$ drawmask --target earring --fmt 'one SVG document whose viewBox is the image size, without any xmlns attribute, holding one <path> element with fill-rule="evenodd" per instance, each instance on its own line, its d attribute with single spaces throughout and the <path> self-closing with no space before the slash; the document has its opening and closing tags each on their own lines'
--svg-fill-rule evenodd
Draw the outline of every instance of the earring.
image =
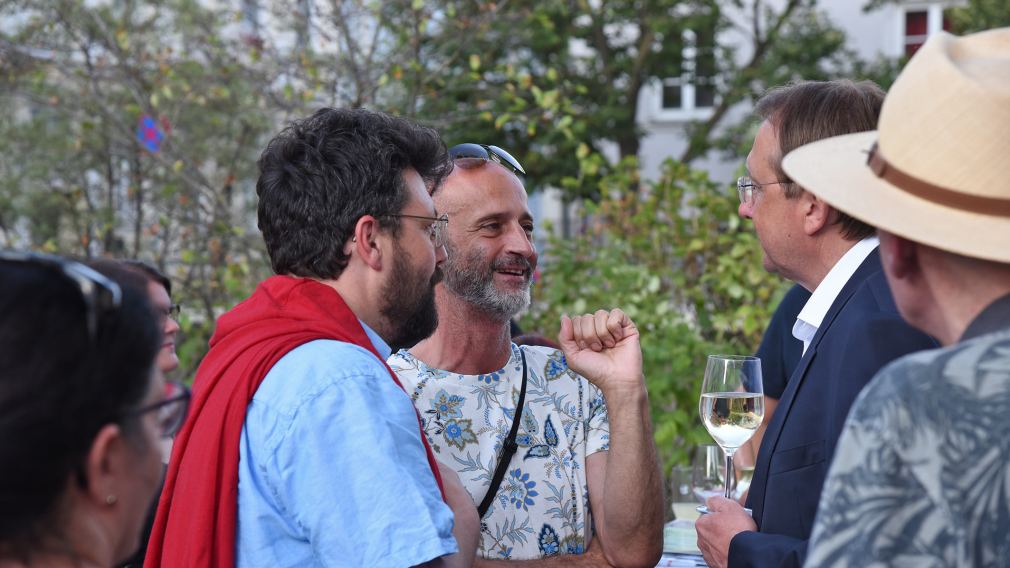
<svg viewBox="0 0 1010 568">
<path fill-rule="evenodd" d="M 117 503 L 118 499 L 115 495 L 110 494 L 106 497 L 105 501 L 107 505 L 111 506 Z"/>
</svg>

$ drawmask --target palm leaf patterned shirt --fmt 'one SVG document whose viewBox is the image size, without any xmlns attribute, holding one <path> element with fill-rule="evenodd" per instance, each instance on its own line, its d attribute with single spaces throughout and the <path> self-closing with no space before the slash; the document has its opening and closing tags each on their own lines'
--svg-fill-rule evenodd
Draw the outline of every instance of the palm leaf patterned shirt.
<svg viewBox="0 0 1010 568">
<path fill-rule="evenodd" d="M 516 441 L 519 448 L 510 463 L 494 501 L 482 521 L 478 556 L 490 559 L 528 560 L 563 554 L 583 553 L 592 527 L 585 467 L 586 456 L 609 449 L 609 427 L 603 394 L 587 380 L 568 369 L 563 353 L 549 348 L 524 346 L 528 368 L 528 381 L 524 407 Z M 403 349 L 388 360 L 413 400 L 434 453 L 440 462 L 454 468 L 476 504 L 482 501 L 493 477 L 501 447 L 512 425 L 522 380 L 522 361 L 518 346 L 512 344 L 510 358 L 502 369 L 483 375 L 466 375 L 430 368 Z"/>
<path fill-rule="evenodd" d="M 864 390 L 852 408 L 820 500 L 806 566 L 908 566 L 923 567 L 1010 566 L 1010 295 L 989 306 L 969 327 L 961 343 L 945 348 L 908 355 L 883 369 Z"/>
</svg>

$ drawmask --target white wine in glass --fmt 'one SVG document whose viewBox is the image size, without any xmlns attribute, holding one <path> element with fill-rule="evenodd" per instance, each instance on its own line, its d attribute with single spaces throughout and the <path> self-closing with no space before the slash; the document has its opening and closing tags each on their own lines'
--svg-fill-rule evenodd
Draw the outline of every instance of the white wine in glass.
<svg viewBox="0 0 1010 568">
<path fill-rule="evenodd" d="M 764 402 L 760 360 L 755 357 L 740 356 L 710 355 L 707 362 L 700 403 L 701 418 L 707 430 L 725 454 L 725 498 L 732 498 L 734 480 L 732 458 L 737 449 L 751 438 L 762 422 L 764 414 Z"/>
</svg>

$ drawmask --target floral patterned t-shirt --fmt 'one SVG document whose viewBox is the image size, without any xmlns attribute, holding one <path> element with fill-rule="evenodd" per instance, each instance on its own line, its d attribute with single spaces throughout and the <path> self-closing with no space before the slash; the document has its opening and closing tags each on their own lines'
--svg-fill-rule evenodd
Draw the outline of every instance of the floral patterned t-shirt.
<svg viewBox="0 0 1010 568">
<path fill-rule="evenodd" d="M 604 399 L 599 389 L 568 368 L 563 353 L 554 349 L 524 346 L 528 370 L 528 381 L 523 413 L 517 436 L 518 451 L 514 454 L 498 492 L 483 520 L 478 556 L 489 559 L 527 560 L 562 554 L 582 554 L 592 529 L 585 465 L 586 456 L 609 448 L 609 427 Z M 431 368 L 402 349 L 387 361 L 399 377 L 421 415 L 425 432 L 438 461 L 454 468 L 476 504 L 482 502 L 497 465 L 497 457 L 512 424 L 523 375 L 519 346 L 512 344 L 512 353 L 504 368 L 484 375 L 465 375 Z"/>
</svg>

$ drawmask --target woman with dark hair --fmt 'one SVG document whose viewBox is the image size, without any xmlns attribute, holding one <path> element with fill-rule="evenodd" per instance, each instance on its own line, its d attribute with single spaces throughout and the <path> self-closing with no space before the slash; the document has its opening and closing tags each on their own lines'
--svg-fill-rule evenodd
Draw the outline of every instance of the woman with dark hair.
<svg viewBox="0 0 1010 568">
<path fill-rule="evenodd" d="M 140 290 L 145 290 L 149 301 L 162 331 L 162 342 L 156 358 L 156 366 L 165 375 L 179 366 L 179 361 L 175 351 L 175 337 L 180 328 L 176 320 L 179 313 L 179 305 L 171 302 L 171 282 L 164 274 L 151 265 L 139 260 L 122 260 L 101 259 L 88 262 L 88 266 L 121 283 L 126 283 Z M 157 507 L 157 497 L 161 494 L 162 484 L 159 484 L 141 531 L 140 546 L 132 555 L 117 566 L 121 568 L 142 567 L 154 521 Z M 171 453 L 172 439 L 164 439 L 162 443 L 162 460 L 166 465 Z"/>
<path fill-rule="evenodd" d="M 165 383 L 155 362 L 162 340 L 144 290 L 128 282 L 117 282 L 81 264 L 57 257 L 0 251 L 0 465 L 0 566 L 110 566 L 135 551 L 141 526 L 162 473 L 159 439 L 173 434 L 185 416 L 189 392 Z"/>
<path fill-rule="evenodd" d="M 171 281 L 155 267 L 145 262 L 138 260 L 100 260 L 89 263 L 92 267 L 110 277 L 113 272 L 117 273 L 122 269 L 128 270 L 144 278 L 149 301 L 158 317 L 162 331 L 162 344 L 157 357 L 157 364 L 162 373 L 167 373 L 176 369 L 179 365 L 179 360 L 175 348 L 176 336 L 180 329 L 177 319 L 181 310 L 179 304 L 172 302 L 171 294 L 172 290 Z"/>
</svg>

